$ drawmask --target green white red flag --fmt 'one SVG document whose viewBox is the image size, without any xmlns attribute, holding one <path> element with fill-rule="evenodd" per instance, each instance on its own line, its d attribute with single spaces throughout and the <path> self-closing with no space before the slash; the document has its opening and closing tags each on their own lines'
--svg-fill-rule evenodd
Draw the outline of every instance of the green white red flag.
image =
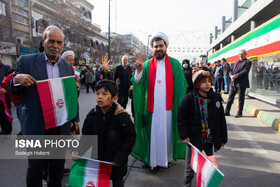
<svg viewBox="0 0 280 187">
<path fill-rule="evenodd" d="M 70 172 L 69 180 L 68 183 L 68 187 L 109 187 L 110 185 L 110 180 L 112 168 L 112 163 L 108 162 L 104 162 L 102 161 L 85 158 L 79 157 L 79 159 L 73 163 Z"/>
<path fill-rule="evenodd" d="M 80 78 L 81 70 L 80 70 L 76 68 L 75 70 L 74 68 L 75 78 Z"/>
<path fill-rule="evenodd" d="M 44 119 L 45 125 L 45 130 L 53 127 L 60 126 L 69 121 L 73 119 L 77 114 L 78 98 L 77 93 L 77 89 L 75 79 L 73 75 L 69 77 L 65 77 L 45 80 L 43 81 L 38 81 L 37 87 L 42 108 L 43 112 Z"/>
<path fill-rule="evenodd" d="M 224 174 L 206 157 L 194 146 L 190 143 L 192 151 L 191 162 L 191 166 L 193 170 L 197 173 L 197 187 L 218 187 L 223 178 Z"/>
<path fill-rule="evenodd" d="M 247 58 L 252 58 L 266 55 L 275 53 L 279 53 L 280 49 L 280 34 L 279 36 L 280 28 L 280 15 L 277 16 L 268 21 L 242 36 L 231 43 L 210 56 L 208 56 L 208 62 L 212 63 L 222 58 L 226 58 L 228 62 L 233 62 L 239 60 L 238 54 L 241 49 L 245 49 L 247 52 Z"/>
</svg>

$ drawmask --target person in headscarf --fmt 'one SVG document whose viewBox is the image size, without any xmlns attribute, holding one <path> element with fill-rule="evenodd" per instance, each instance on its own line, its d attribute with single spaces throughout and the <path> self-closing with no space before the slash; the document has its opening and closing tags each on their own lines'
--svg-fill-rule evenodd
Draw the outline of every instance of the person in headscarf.
<svg viewBox="0 0 280 187">
<path fill-rule="evenodd" d="M 193 89 L 192 74 L 192 68 L 190 67 L 190 63 L 188 59 L 184 59 L 182 62 L 182 65 L 184 73 L 186 79 L 188 84 L 187 93 L 192 91 Z"/>
</svg>

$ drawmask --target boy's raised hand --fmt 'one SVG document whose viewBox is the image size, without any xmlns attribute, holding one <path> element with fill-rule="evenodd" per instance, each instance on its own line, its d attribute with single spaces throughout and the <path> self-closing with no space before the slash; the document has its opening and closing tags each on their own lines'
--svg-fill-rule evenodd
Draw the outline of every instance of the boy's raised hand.
<svg viewBox="0 0 280 187">
<path fill-rule="evenodd" d="M 190 138 L 187 138 L 183 140 L 184 143 L 188 145 L 190 141 Z"/>
<path fill-rule="evenodd" d="M 76 151 L 72 151 L 71 154 L 73 162 L 74 161 L 78 160 L 78 152 Z"/>
</svg>

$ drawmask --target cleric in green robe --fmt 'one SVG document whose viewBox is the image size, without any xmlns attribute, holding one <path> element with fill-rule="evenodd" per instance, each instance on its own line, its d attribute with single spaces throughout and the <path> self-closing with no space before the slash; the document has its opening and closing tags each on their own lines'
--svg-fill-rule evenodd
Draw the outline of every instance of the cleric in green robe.
<svg viewBox="0 0 280 187">
<path fill-rule="evenodd" d="M 178 108 L 182 100 L 186 93 L 187 88 L 187 84 L 182 67 L 179 61 L 167 55 L 166 53 L 169 42 L 168 38 L 164 33 L 160 32 L 151 38 L 151 42 L 150 43 L 153 51 L 154 57 L 143 63 L 143 58 L 141 55 L 141 60 L 137 55 L 136 67 L 136 71 L 133 77 L 133 97 L 135 116 L 135 124 L 137 136 L 135 145 L 133 149 L 132 154 L 135 158 L 154 168 L 158 166 L 167 168 L 172 158 L 176 161 L 178 159 L 185 159 L 186 153 L 186 145 L 183 143 L 178 134 L 177 117 Z"/>
</svg>

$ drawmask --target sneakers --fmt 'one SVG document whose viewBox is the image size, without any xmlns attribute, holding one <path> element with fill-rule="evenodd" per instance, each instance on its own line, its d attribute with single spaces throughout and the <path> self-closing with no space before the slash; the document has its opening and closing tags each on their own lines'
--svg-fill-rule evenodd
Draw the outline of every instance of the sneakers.
<svg viewBox="0 0 280 187">
<path fill-rule="evenodd" d="M 142 168 L 148 169 L 152 168 L 150 166 L 145 163 L 142 165 Z"/>
<path fill-rule="evenodd" d="M 230 116 L 230 113 L 229 112 L 225 112 L 224 116 L 225 115 L 226 116 Z"/>
<path fill-rule="evenodd" d="M 70 174 L 70 169 L 69 168 L 65 168 L 63 171 L 63 175 L 65 176 Z"/>
<path fill-rule="evenodd" d="M 8 130 L 10 131 L 2 130 L 0 133 L 0 135 L 11 135 L 11 132 L 13 131 Z"/>
<path fill-rule="evenodd" d="M 242 114 L 237 114 L 233 117 L 238 118 L 242 117 Z"/>
</svg>

